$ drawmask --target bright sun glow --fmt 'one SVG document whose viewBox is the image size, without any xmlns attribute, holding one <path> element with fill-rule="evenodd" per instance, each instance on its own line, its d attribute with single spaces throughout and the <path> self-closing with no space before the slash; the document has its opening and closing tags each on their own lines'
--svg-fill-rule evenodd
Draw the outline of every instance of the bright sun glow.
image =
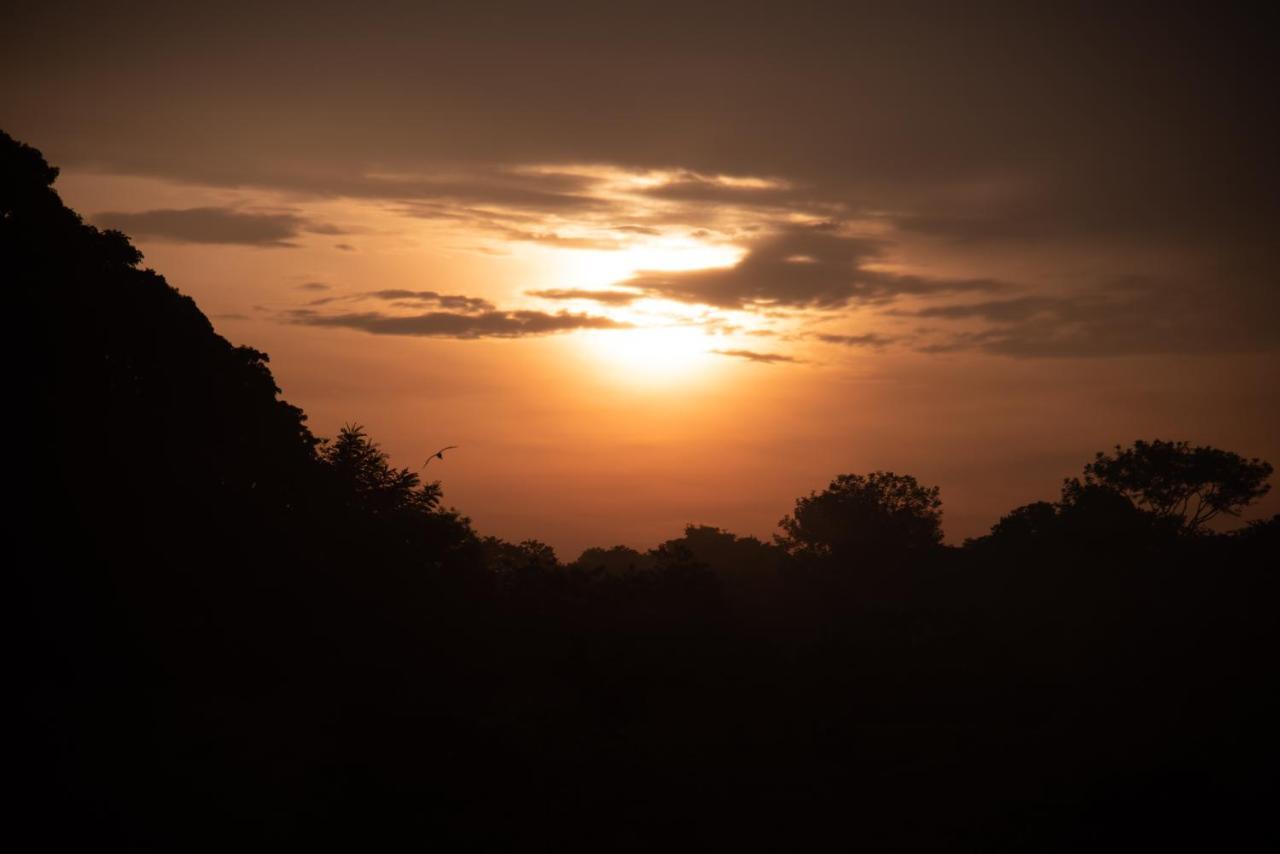
<svg viewBox="0 0 1280 854">
<path fill-rule="evenodd" d="M 667 386 L 700 378 L 710 372 L 720 357 L 712 353 L 709 337 L 698 328 L 687 326 L 652 326 L 621 330 L 600 330 L 583 336 L 583 341 L 593 360 L 613 377 L 629 384 L 659 384 Z"/>
<path fill-rule="evenodd" d="M 731 266 L 744 255 L 744 250 L 736 246 L 711 244 L 685 238 L 659 238 L 629 245 L 617 250 L 595 250 L 557 251 L 556 265 L 566 287 L 599 288 L 623 283 L 639 271 L 677 271 Z"/>
<path fill-rule="evenodd" d="M 716 350 L 725 348 L 725 332 L 732 328 L 740 331 L 757 327 L 760 319 L 741 312 L 728 312 L 639 294 L 635 300 L 623 303 L 576 299 L 560 302 L 558 309 L 606 316 L 632 328 L 589 331 L 577 337 L 589 360 L 613 380 L 633 386 L 672 387 L 706 379 L 727 362 Z M 551 254 L 554 287 L 562 289 L 628 291 L 628 281 L 641 272 L 674 272 L 730 267 L 741 259 L 745 249 L 731 245 L 710 243 L 688 236 L 649 236 L 610 250 L 533 246 L 532 252 Z"/>
</svg>

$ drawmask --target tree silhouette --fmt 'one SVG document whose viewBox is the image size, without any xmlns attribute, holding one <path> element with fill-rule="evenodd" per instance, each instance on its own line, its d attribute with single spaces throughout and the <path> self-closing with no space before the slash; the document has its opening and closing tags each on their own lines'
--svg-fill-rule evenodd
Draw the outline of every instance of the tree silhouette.
<svg viewBox="0 0 1280 854">
<path fill-rule="evenodd" d="M 653 569 L 653 558 L 632 548 L 618 545 L 609 548 L 597 547 L 587 548 L 570 566 L 583 572 L 597 572 L 617 576 L 647 571 Z"/>
<path fill-rule="evenodd" d="M 798 558 L 840 561 L 926 551 L 942 543 L 941 504 L 938 487 L 923 487 L 913 476 L 877 471 L 867 475 L 844 474 L 834 479 L 825 491 L 798 499 L 794 512 L 779 522 L 782 533 L 776 540 L 787 552 Z"/>
<path fill-rule="evenodd" d="M 486 564 L 490 571 L 499 576 L 507 576 L 517 573 L 535 574 L 555 572 L 563 569 L 553 548 L 545 543 L 531 539 L 515 543 L 508 542 L 496 537 L 483 537 L 482 546 Z"/>
<path fill-rule="evenodd" d="M 1206 446 L 1192 447 L 1189 443 L 1157 440 L 1149 442 L 1139 440 L 1126 450 L 1117 445 L 1111 455 L 1100 453 L 1084 469 L 1084 484 L 1108 487 L 1127 496 L 1137 505 L 1159 518 L 1173 522 L 1185 533 L 1199 533 L 1210 520 L 1220 515 L 1238 516 L 1242 509 L 1268 492 L 1271 487 L 1266 482 L 1274 470 L 1270 464 L 1258 459 L 1247 459 L 1235 453 Z"/>
<path fill-rule="evenodd" d="M 1026 540 L 1042 536 L 1053 531 L 1058 519 L 1058 506 L 1050 502 L 1038 501 L 1015 509 L 1001 518 L 991 529 L 991 536 L 1005 539 Z"/>
<path fill-rule="evenodd" d="M 357 424 L 348 424 L 343 427 L 336 439 L 322 445 L 321 458 L 326 461 L 354 501 L 370 513 L 387 513 L 401 511 L 414 511 L 428 513 L 438 509 L 442 496 L 439 481 L 421 483 L 419 475 L 407 468 L 395 468 L 390 464 L 388 455 L 369 438 L 363 427 Z"/>
</svg>

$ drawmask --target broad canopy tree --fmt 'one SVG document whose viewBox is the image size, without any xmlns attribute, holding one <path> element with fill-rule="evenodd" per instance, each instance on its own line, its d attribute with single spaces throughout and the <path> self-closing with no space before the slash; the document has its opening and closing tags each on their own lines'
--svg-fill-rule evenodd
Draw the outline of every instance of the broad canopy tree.
<svg viewBox="0 0 1280 854">
<path fill-rule="evenodd" d="M 1124 495 L 1138 507 L 1161 519 L 1169 521 L 1186 533 L 1200 533 L 1209 521 L 1220 515 L 1238 516 L 1244 508 L 1267 493 L 1270 487 L 1267 481 L 1274 470 L 1270 464 L 1259 459 L 1248 459 L 1235 453 L 1206 446 L 1192 446 L 1188 443 L 1157 440 L 1149 442 L 1139 440 L 1126 450 L 1117 445 L 1112 454 L 1099 453 L 1084 469 L 1084 485 L 1105 487 Z"/>
<path fill-rule="evenodd" d="M 780 521 L 781 534 L 776 538 L 779 545 L 800 560 L 843 561 L 893 557 L 926 552 L 939 546 L 942 540 L 941 517 L 942 513 L 938 487 L 924 487 L 912 476 L 877 470 L 867 475 L 843 474 L 834 479 L 825 491 L 798 499 L 793 513 Z"/>
</svg>

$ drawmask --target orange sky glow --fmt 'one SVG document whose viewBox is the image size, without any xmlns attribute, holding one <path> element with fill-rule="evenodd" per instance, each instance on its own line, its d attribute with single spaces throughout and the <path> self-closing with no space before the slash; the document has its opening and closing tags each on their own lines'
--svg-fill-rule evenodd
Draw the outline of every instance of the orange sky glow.
<svg viewBox="0 0 1280 854">
<path fill-rule="evenodd" d="M 68 171 L 59 183 L 67 202 L 81 210 L 146 211 L 177 204 L 269 213 L 287 211 L 336 233 L 300 233 L 286 247 L 213 244 L 136 236 L 150 263 L 198 301 L 226 337 L 267 351 L 286 397 L 306 409 L 318 434 L 332 436 L 343 423 L 360 422 L 404 465 L 414 466 L 443 443 L 463 446 L 429 472 L 443 482 L 447 498 L 485 530 L 510 539 L 543 538 L 569 558 L 591 545 L 651 546 L 694 521 L 767 537 L 796 496 L 821 488 L 836 473 L 881 468 L 909 472 L 943 487 L 950 540 L 981 534 L 1009 507 L 1055 494 L 1062 477 L 1073 474 L 1095 451 L 1132 437 L 1179 432 L 1264 454 L 1275 437 L 1249 412 L 1258 377 L 1232 357 L 1168 372 L 1164 359 L 1138 355 L 1116 360 L 1021 360 L 969 353 L 921 353 L 922 345 L 951 333 L 900 315 L 901 303 L 837 313 L 764 304 L 732 308 L 655 297 L 629 286 L 639 275 L 729 269 L 740 263 L 759 232 L 794 226 L 792 215 L 721 206 L 710 218 L 700 205 L 654 205 L 628 197 L 626 188 L 671 178 L 596 169 L 608 207 L 586 218 L 542 217 L 508 209 L 427 218 L 395 204 L 175 184 L 164 180 Z M 388 335 L 298 322 L 312 316 L 417 317 L 429 303 L 369 295 L 391 291 L 467 294 L 505 310 L 549 311 L 606 319 L 618 326 L 515 338 L 444 339 L 428 335 Z M 905 248 L 887 269 L 967 277 L 966 260 L 923 245 L 918 256 Z M 873 220 L 849 228 L 852 235 L 882 236 L 888 227 Z M 875 336 L 865 346 L 834 343 L 822 335 Z M 784 261 L 801 268 L 815 262 L 801 255 Z"/>
<path fill-rule="evenodd" d="M 1274 180 L 1247 171 L 1268 146 L 1232 65 L 1190 64 L 1157 27 L 1096 27 L 1090 17 L 938 12 L 924 28 L 907 12 L 867 11 L 854 27 L 799 13 L 779 19 L 735 11 L 731 37 L 721 8 L 670 16 L 536 7 L 429 9 L 268 17 L 234 4 L 214 10 L 156 10 L 129 22 L 103 11 L 26 10 L 5 46 L 0 124 L 63 168 L 56 189 L 93 224 L 124 230 L 172 285 L 193 298 L 229 340 L 266 351 L 285 398 L 304 409 L 321 437 L 357 421 L 405 467 L 444 444 L 461 446 L 429 472 L 483 534 L 550 542 L 566 560 L 592 545 L 652 546 L 695 522 L 768 538 L 796 500 L 842 473 L 889 469 L 941 487 L 949 542 L 984 533 L 1007 510 L 1048 498 L 1098 451 L 1141 438 L 1186 439 L 1280 462 Z M 1273 495 L 1255 513 L 1276 512 Z"/>
</svg>

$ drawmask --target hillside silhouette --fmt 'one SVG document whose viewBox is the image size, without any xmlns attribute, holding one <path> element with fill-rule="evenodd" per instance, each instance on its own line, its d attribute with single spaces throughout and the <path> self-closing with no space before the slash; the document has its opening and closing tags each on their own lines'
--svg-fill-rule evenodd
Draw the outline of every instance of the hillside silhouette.
<svg viewBox="0 0 1280 854">
<path fill-rule="evenodd" d="M 446 504 L 438 485 L 394 464 L 357 423 L 323 441 L 277 389 L 263 353 L 222 339 L 196 305 L 147 268 L 125 235 L 88 226 L 52 190 L 57 173 L 36 150 L 0 133 L 0 270 L 17 302 L 12 500 L 17 637 L 22 850 L 195 851 L 295 849 L 495 851 L 654 850 L 1068 851 L 1189 845 L 1239 851 L 1278 841 L 1271 810 L 1276 749 L 1277 517 L 1215 533 L 1204 522 L 1237 514 L 1266 491 L 1271 466 L 1227 451 L 1153 439 L 1097 456 L 1053 498 L 1010 511 L 985 537 L 946 547 L 938 489 L 896 472 L 836 475 L 826 490 L 798 499 L 772 543 L 698 525 L 648 551 L 602 546 L 565 563 L 546 544 L 486 538 Z"/>
</svg>

